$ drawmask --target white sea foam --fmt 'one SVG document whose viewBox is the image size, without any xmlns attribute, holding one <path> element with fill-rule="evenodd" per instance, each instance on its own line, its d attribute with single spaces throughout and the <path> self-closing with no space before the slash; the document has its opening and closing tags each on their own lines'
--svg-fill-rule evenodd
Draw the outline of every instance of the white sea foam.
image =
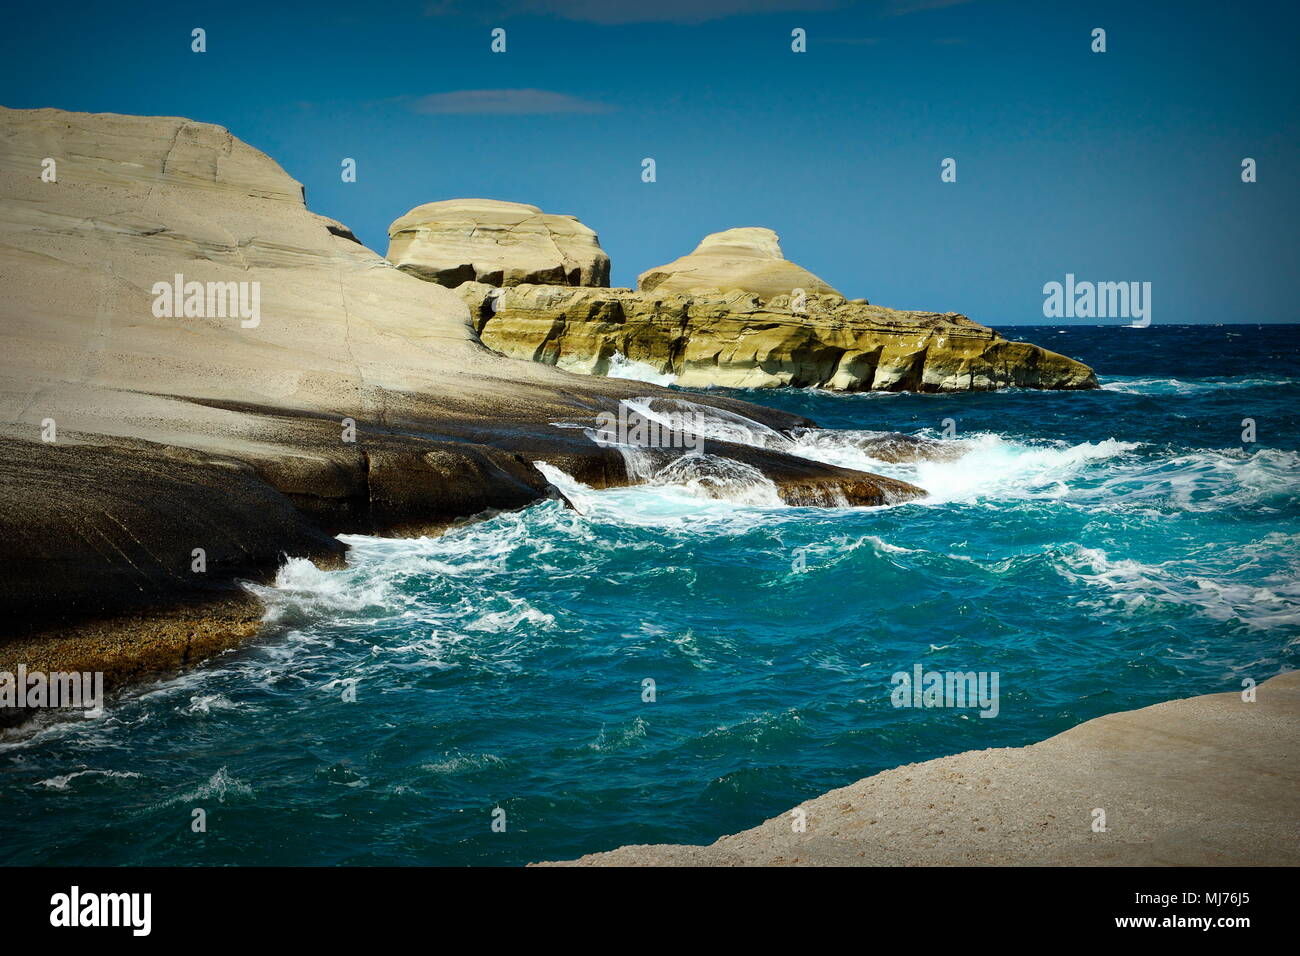
<svg viewBox="0 0 1300 956">
<path fill-rule="evenodd" d="M 588 744 L 588 749 L 600 752 L 606 752 L 620 750 L 633 745 L 638 741 L 644 739 L 649 726 L 644 719 L 638 716 L 625 726 L 610 731 L 603 724 L 596 739 Z"/>
<path fill-rule="evenodd" d="M 1122 457 L 1140 448 L 1140 444 L 1109 439 L 1072 445 L 1065 442 L 1021 442 L 993 433 L 976 433 L 954 441 L 946 441 L 943 455 L 933 460 L 890 462 L 871 457 L 871 442 L 883 438 L 885 433 L 806 430 L 799 432 L 791 452 L 805 458 L 909 481 L 925 489 L 929 496 L 914 503 L 919 506 L 933 506 L 959 502 L 1061 498 L 1070 493 L 1072 481 L 1086 472 L 1094 462 Z"/>
<path fill-rule="evenodd" d="M 738 414 L 685 400 L 644 397 L 626 403 L 648 419 L 681 422 L 704 438 L 778 451 L 829 464 L 898 478 L 923 487 L 930 495 L 911 506 L 939 506 L 959 502 L 1069 499 L 1090 506 L 1110 507 L 1142 503 L 1183 510 L 1209 510 L 1236 505 L 1263 503 L 1287 494 L 1299 484 L 1300 458 L 1295 452 L 1265 448 L 1249 453 L 1236 450 L 1200 449 L 1165 458 L 1150 453 L 1151 446 L 1109 438 L 1074 444 L 1060 441 L 1022 440 L 990 432 L 974 433 L 942 443 L 945 447 L 935 459 L 895 462 L 873 458 L 872 451 L 889 433 L 857 430 L 798 429 L 790 436 Z M 1264 379 L 1190 383 L 1195 388 L 1241 387 L 1272 381 Z M 1135 380 L 1165 385 L 1176 380 Z"/>
<path fill-rule="evenodd" d="M 215 693 L 211 694 L 200 694 L 192 697 L 189 704 L 181 710 L 190 714 L 210 714 L 216 711 L 238 709 L 241 705 L 232 701 L 223 694 Z"/>
<path fill-rule="evenodd" d="M 137 772 L 87 769 L 67 774 L 53 777 L 39 781 L 36 785 L 53 790 L 67 790 L 72 782 L 79 778 L 89 776 L 97 776 L 111 779 L 116 778 L 127 779 L 141 777 Z"/>
<path fill-rule="evenodd" d="M 1055 498 L 1069 494 L 1071 480 L 1095 461 L 1123 456 L 1140 448 L 1140 444 L 1109 439 L 1072 445 L 1065 442 L 1019 442 L 994 433 L 975 433 L 957 441 L 945 441 L 937 460 L 886 462 L 872 456 L 872 449 L 890 433 L 856 430 L 799 429 L 791 436 L 735 413 L 684 400 L 647 397 L 629 400 L 625 403 L 646 417 L 667 422 L 674 415 L 700 437 L 782 452 L 828 464 L 899 478 L 921 486 L 930 496 L 919 503 L 931 505 L 980 499 Z"/>
<path fill-rule="evenodd" d="M 522 598 L 507 596 L 505 598 L 510 605 L 506 610 L 486 612 L 466 624 L 466 628 L 470 630 L 497 632 L 511 631 L 522 625 L 526 625 L 531 634 L 538 629 L 553 627 L 556 621 L 551 614 L 539 611 Z"/>
<path fill-rule="evenodd" d="M 1146 508 L 1158 511 L 1206 512 L 1245 506 L 1271 510 L 1295 499 L 1300 490 L 1300 455 L 1291 451 L 1265 448 L 1252 452 L 1233 450 L 1198 449 L 1167 457 L 1147 457 L 1127 468 L 1115 470 L 1104 477 L 1092 493 L 1094 501 L 1111 508 Z"/>
<path fill-rule="evenodd" d="M 481 771 L 505 766 L 505 761 L 496 755 L 475 753 L 465 754 L 455 753 L 440 761 L 420 765 L 420 769 L 436 775 L 456 775 Z"/>
<path fill-rule="evenodd" d="M 676 377 L 671 373 L 661 372 L 649 364 L 628 359 L 619 352 L 615 352 L 609 361 L 606 376 L 612 378 L 640 381 L 663 386 L 667 386 L 675 383 Z"/>
<path fill-rule="evenodd" d="M 1131 613 L 1159 604 L 1185 605 L 1216 621 L 1238 621 L 1255 630 L 1300 625 L 1300 581 L 1293 567 L 1290 573 L 1276 572 L 1255 583 L 1234 578 L 1264 551 L 1274 551 L 1281 537 L 1293 553 L 1299 536 L 1269 536 L 1262 540 L 1215 553 L 1217 566 L 1235 566 L 1236 571 L 1225 574 L 1220 570 L 1209 570 L 1204 559 L 1183 558 L 1160 562 L 1144 562 L 1133 558 L 1116 556 L 1102 549 L 1073 545 L 1064 550 L 1054 562 L 1058 573 L 1067 580 L 1103 589 L 1111 601 Z"/>
<path fill-rule="evenodd" d="M 286 622 L 300 616 L 311 618 L 328 615 L 343 617 L 360 613 L 369 609 L 378 611 L 387 608 L 392 602 L 391 590 L 383 578 L 375 578 L 363 583 L 352 578 L 319 568 L 306 558 L 290 558 L 279 569 L 273 586 L 269 587 L 250 582 L 243 585 L 267 605 L 266 620 L 270 623 Z"/>
<path fill-rule="evenodd" d="M 890 433 L 860 430 L 799 429 L 788 435 L 738 414 L 685 400 L 645 397 L 626 401 L 628 406 L 652 421 L 683 423 L 702 438 L 779 451 L 815 461 L 901 479 L 922 487 L 929 495 L 904 507 L 931 507 L 959 503 L 987 503 L 1062 499 L 1091 509 L 1146 505 L 1156 509 L 1204 510 L 1268 500 L 1296 484 L 1297 453 L 1266 449 L 1251 453 L 1202 449 L 1167 459 L 1154 454 L 1152 446 L 1110 438 L 1074 444 L 1062 441 L 1022 440 L 989 432 L 967 434 L 959 439 L 942 441 L 921 431 L 916 437 L 935 443 L 936 460 L 925 460 L 926 449 L 919 449 L 918 460 L 895 462 L 872 457 Z M 771 507 L 779 506 L 779 495 L 757 471 L 720 457 L 684 455 L 666 467 L 643 449 L 627 449 L 629 474 L 648 486 L 676 486 L 699 497 L 727 498 L 737 503 Z M 539 464 L 546 476 L 583 512 L 590 512 L 608 492 L 597 493 Z"/>
<path fill-rule="evenodd" d="M 207 780 L 192 790 L 165 801 L 164 805 L 191 804 L 207 800 L 215 800 L 219 803 L 224 803 L 228 799 L 251 797 L 254 791 L 252 787 L 230 774 L 226 767 L 222 766 Z"/>
<path fill-rule="evenodd" d="M 695 495 L 759 507 L 778 508 L 783 506 L 775 484 L 757 469 L 748 464 L 710 454 L 687 454 L 674 460 L 655 473 L 651 484 L 675 486 Z"/>
<path fill-rule="evenodd" d="M 595 490 L 569 475 L 561 469 L 545 461 L 539 460 L 533 463 L 551 485 L 558 489 L 581 514 L 589 514 L 595 509 L 595 502 L 592 496 Z"/>
<path fill-rule="evenodd" d="M 729 442 L 746 446 L 788 451 L 793 443 L 791 438 L 761 423 L 734 412 L 685 400 L 656 397 L 643 397 L 625 400 L 623 404 L 644 417 L 665 426 L 682 428 L 702 438 Z"/>
<path fill-rule="evenodd" d="M 534 464 L 551 484 L 558 488 L 581 514 L 602 519 L 656 525 L 679 522 L 686 517 L 728 516 L 738 507 L 770 509 L 784 507 L 774 483 L 752 466 L 719 456 L 688 454 L 672 460 L 654 471 L 639 484 L 623 488 L 596 491 L 549 463 L 540 460 Z"/>
<path fill-rule="evenodd" d="M 1129 376 L 1116 376 L 1101 380 L 1101 389 L 1108 391 L 1139 395 L 1187 395 L 1219 390 L 1264 387 L 1273 388 L 1294 383 L 1294 379 L 1274 378 L 1223 378 L 1187 379 Z"/>
<path fill-rule="evenodd" d="M 929 503 L 934 504 L 982 499 L 1050 499 L 1067 497 L 1071 490 L 1071 483 L 1095 462 L 1122 457 L 1138 449 L 1139 444 L 1108 439 L 1071 445 L 1067 443 L 1030 444 L 1007 440 L 998 435 L 985 433 L 965 439 L 966 454 L 956 461 L 917 462 L 915 466 L 915 481 L 930 492 Z"/>
</svg>

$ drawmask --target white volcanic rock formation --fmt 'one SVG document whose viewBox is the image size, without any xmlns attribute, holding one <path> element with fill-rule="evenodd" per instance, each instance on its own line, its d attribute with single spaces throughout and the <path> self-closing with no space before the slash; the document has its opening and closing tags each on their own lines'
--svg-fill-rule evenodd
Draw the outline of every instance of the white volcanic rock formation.
<svg viewBox="0 0 1300 956">
<path fill-rule="evenodd" d="M 340 531 L 417 532 L 492 508 L 521 507 L 551 492 L 534 462 L 541 458 L 600 488 L 629 481 L 621 456 L 554 422 L 581 422 L 657 389 L 644 383 L 573 376 L 548 366 L 506 358 L 482 346 L 457 293 L 410 276 L 357 242 L 346 227 L 307 210 L 301 186 L 270 158 L 217 127 L 184 119 L 0 108 L 0 328 L 0 496 L 0 665 L 5 664 L 5 631 L 47 630 L 62 621 L 148 611 L 275 571 L 287 555 L 338 555 Z M 794 500 L 845 495 L 855 503 L 878 503 L 885 490 L 914 496 L 912 487 L 774 453 L 718 444 L 717 452 L 751 462 Z M 109 639 L 116 673 L 191 656 L 192 622 L 184 622 L 138 654 Z M 782 429 L 801 419 L 720 398 L 701 399 Z M 193 570 L 195 548 L 205 553 L 205 570 Z"/>
<path fill-rule="evenodd" d="M 591 232 L 571 219 L 559 217 L 565 228 L 575 228 L 601 258 L 599 288 L 556 257 L 566 246 L 535 207 L 475 200 L 456 200 L 422 205 L 393 224 L 389 256 L 399 267 L 435 284 L 453 287 L 468 305 L 483 343 L 507 356 L 550 364 L 572 371 L 604 375 L 616 355 L 646 365 L 686 387 L 814 387 L 841 390 L 948 391 L 993 389 L 1014 386 L 1040 388 L 1096 388 L 1095 373 L 1083 364 L 1028 343 L 1012 342 L 963 316 L 885 309 L 860 300 L 850 302 L 818 277 L 784 258 L 775 231 L 756 227 L 735 228 L 707 236 L 691 254 L 641 275 L 638 290 L 607 288 L 608 263 Z"/>
<path fill-rule="evenodd" d="M 499 287 L 528 283 L 576 286 L 609 286 L 610 260 L 600 247 L 596 233 L 571 216 L 547 214 L 533 205 L 485 199 L 454 199 L 420 205 L 390 225 L 388 259 L 404 271 L 450 288 L 472 280 Z"/>
<path fill-rule="evenodd" d="M 693 252 L 668 264 L 647 270 L 638 277 L 638 289 L 643 292 L 672 293 L 713 289 L 725 292 L 735 290 L 752 293 L 764 298 L 793 294 L 797 288 L 809 295 L 818 294 L 840 295 L 838 291 L 807 270 L 785 259 L 774 230 L 758 227 L 739 227 L 706 236 Z"/>
</svg>

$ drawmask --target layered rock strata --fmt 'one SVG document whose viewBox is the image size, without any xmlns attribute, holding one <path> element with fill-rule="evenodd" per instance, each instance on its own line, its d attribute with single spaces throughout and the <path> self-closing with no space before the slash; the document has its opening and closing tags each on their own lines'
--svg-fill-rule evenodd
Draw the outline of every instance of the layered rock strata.
<svg viewBox="0 0 1300 956">
<path fill-rule="evenodd" d="M 1006 388 L 1088 389 L 1098 387 L 1094 372 L 1085 364 L 1029 343 L 1013 341 L 961 315 L 892 310 L 831 295 L 809 295 L 801 303 L 786 293 L 768 298 L 742 291 L 642 292 L 624 289 L 565 288 L 546 285 L 524 285 L 502 290 L 472 282 L 456 289 L 469 305 L 483 343 L 505 355 L 597 375 L 606 375 L 618 355 L 688 387 L 813 387 L 847 391 L 975 391 Z"/>
<path fill-rule="evenodd" d="M 595 233 L 570 218 L 544 216 L 535 207 L 481 200 L 451 200 L 417 207 L 392 225 L 389 259 L 415 276 L 455 289 L 470 308 L 483 343 L 503 354 L 593 375 L 607 375 L 615 361 L 629 360 L 684 387 L 811 387 L 848 391 L 962 391 L 1006 388 L 1085 389 L 1098 387 L 1094 372 L 1080 362 L 1028 343 L 1012 341 L 960 314 L 895 310 L 845 298 L 822 279 L 784 257 L 776 232 L 760 227 L 734 228 L 707 236 L 691 254 L 640 274 L 637 290 L 607 288 L 609 262 L 595 242 Z M 573 232 L 586 244 L 573 250 Z"/>
</svg>

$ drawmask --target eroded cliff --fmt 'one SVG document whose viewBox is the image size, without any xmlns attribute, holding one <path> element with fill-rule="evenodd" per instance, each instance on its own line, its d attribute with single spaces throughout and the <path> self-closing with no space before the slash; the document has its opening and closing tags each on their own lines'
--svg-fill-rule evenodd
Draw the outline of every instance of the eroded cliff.
<svg viewBox="0 0 1300 956">
<path fill-rule="evenodd" d="M 706 236 L 691 254 L 641 273 L 637 290 L 607 288 L 609 262 L 596 243 L 595 233 L 568 217 L 547 217 L 534 207 L 477 200 L 455 200 L 418 207 L 392 224 L 390 258 L 411 274 L 456 290 L 470 309 L 483 343 L 502 354 L 593 375 L 606 375 L 619 356 L 686 387 L 811 387 L 849 391 L 974 391 L 1004 388 L 1085 389 L 1098 387 L 1093 371 L 1078 361 L 1031 344 L 1012 341 L 960 314 L 897 310 L 845 298 L 821 278 L 785 258 L 775 231 L 758 227 L 734 228 Z"/>
<path fill-rule="evenodd" d="M 1093 371 L 1084 364 L 1029 343 L 1011 341 L 961 315 L 898 311 L 828 295 L 808 295 L 801 303 L 788 294 L 764 299 L 750 292 L 713 290 L 673 293 L 525 285 L 498 291 L 478 283 L 456 288 L 470 307 L 483 343 L 503 354 L 597 375 L 606 374 L 617 354 L 687 387 L 815 387 L 848 391 L 956 391 L 1006 388 L 1088 389 L 1098 387 Z"/>
</svg>

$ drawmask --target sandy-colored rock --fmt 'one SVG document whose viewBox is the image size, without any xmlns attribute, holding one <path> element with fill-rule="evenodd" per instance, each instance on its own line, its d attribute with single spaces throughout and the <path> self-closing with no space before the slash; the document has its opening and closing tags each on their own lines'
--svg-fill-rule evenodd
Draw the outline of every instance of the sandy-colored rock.
<svg viewBox="0 0 1300 956">
<path fill-rule="evenodd" d="M 663 392 L 643 383 L 573 376 L 541 364 L 512 361 L 482 346 L 462 300 L 452 291 L 408 275 L 356 241 L 347 227 L 307 210 L 301 186 L 272 160 L 221 128 L 178 118 L 0 109 L 0 327 L 0 495 L 0 645 L 72 634 L 77 622 L 94 622 L 86 648 L 114 648 L 113 672 L 125 674 L 222 643 L 216 634 L 195 642 L 190 624 L 162 627 L 149 643 L 132 640 L 140 615 L 175 605 L 216 607 L 237 593 L 236 580 L 271 575 L 288 555 L 338 560 L 337 532 L 420 533 L 490 509 L 517 508 L 556 493 L 533 463 L 542 458 L 595 488 L 632 481 L 621 455 L 556 422 L 588 422 L 627 399 Z M 834 490 L 850 503 L 871 503 L 894 483 L 781 454 L 716 442 L 710 451 L 744 460 L 771 477 L 789 501 Z M 165 315 L 159 306 L 178 273 L 184 283 L 246 283 L 249 318 L 216 308 L 226 297 L 194 296 L 192 314 Z M 809 423 L 797 417 L 711 396 L 700 400 L 780 429 Z M 204 568 L 195 570 L 195 549 L 203 550 Z M 53 159 L 54 181 L 41 177 Z"/>
<path fill-rule="evenodd" d="M 723 837 L 709 846 L 640 845 L 582 857 L 574 864 L 603 866 L 890 865 L 1299 865 L 1300 856 L 1300 671 L 1291 671 L 1259 684 L 1255 703 L 1243 702 L 1240 690 L 1174 701 L 1097 718 L 1032 746 L 971 751 L 887 771 L 799 804 L 806 815 L 806 831 L 795 832 L 791 810 L 745 832 Z M 1104 810 L 1106 832 L 1093 831 L 1095 808 Z"/>
<path fill-rule="evenodd" d="M 963 391 L 1012 387 L 1071 389 L 1098 387 L 1094 374 L 1085 364 L 1028 343 L 1013 342 L 961 315 L 892 310 L 831 295 L 809 295 L 800 307 L 787 294 L 768 298 L 740 291 L 653 292 L 523 285 L 499 292 L 471 283 L 457 290 L 470 307 L 484 344 L 507 355 L 597 375 L 606 375 L 615 354 L 673 376 L 676 384 L 691 387 L 815 387 L 848 391 Z"/>
<path fill-rule="evenodd" d="M 749 292 L 765 298 L 781 295 L 794 295 L 798 289 L 808 295 L 815 294 L 840 295 L 835 289 L 807 270 L 785 259 L 775 231 L 759 227 L 739 227 L 712 234 L 704 238 L 693 252 L 670 263 L 643 272 L 638 278 L 639 291 L 662 294 L 710 290 Z"/>
<path fill-rule="evenodd" d="M 389 229 L 390 244 L 387 258 L 405 272 L 451 288 L 472 280 L 496 286 L 539 283 L 574 286 L 609 286 L 610 259 L 600 247 L 597 234 L 572 216 L 547 214 L 533 205 L 484 199 L 455 199 L 419 205 L 392 223 Z"/>
</svg>

